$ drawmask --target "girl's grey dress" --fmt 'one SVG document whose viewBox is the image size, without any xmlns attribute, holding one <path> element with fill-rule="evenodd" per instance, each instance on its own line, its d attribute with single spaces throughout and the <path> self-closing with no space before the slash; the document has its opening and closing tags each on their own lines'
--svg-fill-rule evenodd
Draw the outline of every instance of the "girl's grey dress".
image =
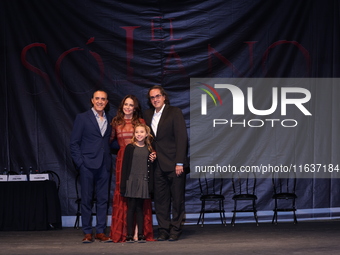
<svg viewBox="0 0 340 255">
<path fill-rule="evenodd" d="M 150 198 L 148 186 L 148 172 L 147 163 L 149 152 L 147 146 L 141 147 L 135 146 L 130 174 L 126 184 L 126 190 L 125 197 L 137 198 L 141 198 L 145 199 Z"/>
</svg>

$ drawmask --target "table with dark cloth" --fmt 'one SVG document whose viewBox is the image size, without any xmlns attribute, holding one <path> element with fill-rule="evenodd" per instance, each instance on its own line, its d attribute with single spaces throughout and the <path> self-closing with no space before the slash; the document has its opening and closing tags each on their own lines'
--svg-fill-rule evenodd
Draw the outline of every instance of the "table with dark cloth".
<svg viewBox="0 0 340 255">
<path fill-rule="evenodd" d="M 0 182 L 0 230 L 6 231 L 41 230 L 57 229 L 61 228 L 61 211 L 59 198 L 55 181 L 20 181 L 18 182 Z"/>
</svg>

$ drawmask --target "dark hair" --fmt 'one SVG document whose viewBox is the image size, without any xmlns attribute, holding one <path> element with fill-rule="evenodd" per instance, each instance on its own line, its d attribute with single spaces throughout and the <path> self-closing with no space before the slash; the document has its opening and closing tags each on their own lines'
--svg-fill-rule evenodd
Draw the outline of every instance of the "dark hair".
<svg viewBox="0 0 340 255">
<path fill-rule="evenodd" d="M 117 112 L 117 114 L 113 119 L 111 123 L 112 126 L 121 125 L 121 124 L 125 125 L 123 108 L 124 106 L 125 101 L 129 98 L 133 100 L 134 104 L 134 110 L 131 122 L 134 125 L 139 124 L 142 117 L 142 112 L 140 104 L 136 96 L 132 95 L 126 95 L 121 102 Z"/>
<path fill-rule="evenodd" d="M 97 92 L 103 92 L 107 95 L 106 96 L 108 102 L 108 93 L 106 91 L 102 90 L 98 90 L 94 91 L 90 100 L 91 107 L 93 107 L 94 106 L 92 102 L 93 97 L 94 99 L 94 94 Z M 108 111 L 109 109 L 109 102 L 105 107 L 105 109 L 103 110 Z"/>
<path fill-rule="evenodd" d="M 92 98 L 94 98 L 94 94 L 98 92 L 104 92 L 106 94 L 107 100 L 108 98 L 108 93 L 106 91 L 102 90 L 97 90 L 93 92 Z"/>
<path fill-rule="evenodd" d="M 165 98 L 165 99 L 164 103 L 168 105 L 170 105 L 170 103 L 168 95 L 165 91 L 163 87 L 159 85 L 156 85 L 152 87 L 148 90 L 147 98 L 148 96 L 148 102 L 151 107 L 152 105 L 150 98 L 150 91 L 156 89 L 160 90 L 161 96 L 162 94 Z"/>
</svg>

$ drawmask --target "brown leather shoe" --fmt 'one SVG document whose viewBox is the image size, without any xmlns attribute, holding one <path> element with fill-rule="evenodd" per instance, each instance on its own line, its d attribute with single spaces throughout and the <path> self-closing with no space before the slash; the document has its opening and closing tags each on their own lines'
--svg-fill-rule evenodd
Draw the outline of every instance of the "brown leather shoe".
<svg viewBox="0 0 340 255">
<path fill-rule="evenodd" d="M 93 238 L 92 234 L 86 234 L 83 239 L 82 242 L 83 243 L 89 243 L 93 242 Z"/>
<path fill-rule="evenodd" d="M 95 237 L 95 239 L 97 239 L 102 242 L 109 243 L 107 242 L 112 242 L 112 239 L 108 237 L 103 233 L 99 233 L 101 234 L 96 234 Z"/>
</svg>

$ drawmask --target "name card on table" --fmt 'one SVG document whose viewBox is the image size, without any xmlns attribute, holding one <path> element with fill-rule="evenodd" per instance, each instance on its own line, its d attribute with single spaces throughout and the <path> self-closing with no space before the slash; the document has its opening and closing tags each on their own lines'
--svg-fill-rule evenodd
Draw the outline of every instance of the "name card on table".
<svg viewBox="0 0 340 255">
<path fill-rule="evenodd" d="M 4 182 L 7 181 L 8 177 L 7 175 L 0 175 L 0 182 Z"/>
<path fill-rule="evenodd" d="M 27 175 L 9 175 L 8 177 L 8 181 L 27 181 Z"/>
<path fill-rule="evenodd" d="M 42 181 L 49 180 L 49 176 L 46 172 L 45 174 L 30 174 L 29 177 L 30 181 Z"/>
</svg>

